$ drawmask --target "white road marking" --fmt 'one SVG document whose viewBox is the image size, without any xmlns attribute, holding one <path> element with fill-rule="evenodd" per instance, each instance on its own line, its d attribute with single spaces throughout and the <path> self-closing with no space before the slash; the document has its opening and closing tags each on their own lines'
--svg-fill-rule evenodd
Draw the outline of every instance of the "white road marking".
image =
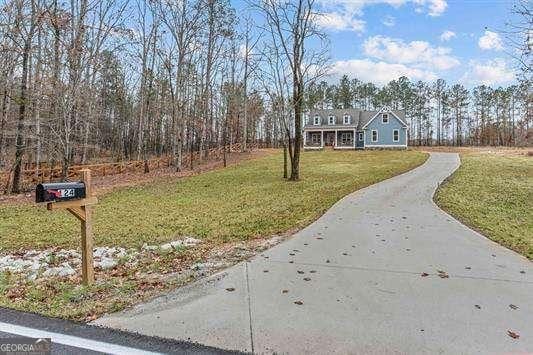
<svg viewBox="0 0 533 355">
<path fill-rule="evenodd" d="M 8 333 L 26 337 L 39 338 L 51 338 L 53 343 L 61 344 L 78 348 L 111 354 L 158 354 L 158 353 L 151 352 L 119 345 L 92 340 L 74 336 L 52 332 L 6 323 L 0 322 L 0 332 Z"/>
</svg>

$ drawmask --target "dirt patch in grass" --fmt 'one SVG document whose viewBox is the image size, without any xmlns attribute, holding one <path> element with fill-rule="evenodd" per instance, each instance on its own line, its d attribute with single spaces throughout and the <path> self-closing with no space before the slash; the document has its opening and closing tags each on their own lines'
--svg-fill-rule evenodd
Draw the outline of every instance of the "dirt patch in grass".
<svg viewBox="0 0 533 355">
<path fill-rule="evenodd" d="M 462 156 L 471 155 L 476 155 L 485 154 L 503 156 L 533 156 L 533 148 L 523 147 L 494 147 L 490 146 L 476 147 L 462 147 L 444 146 L 426 147 L 422 146 L 413 148 L 415 150 L 429 152 L 453 152 L 461 154 Z"/>
<path fill-rule="evenodd" d="M 435 200 L 439 206 L 466 224 L 479 231 L 489 238 L 533 260 L 533 157 L 527 155 L 527 150 L 501 149 L 490 154 L 487 150 L 471 151 L 461 154 L 461 166 L 436 193 Z"/>
<path fill-rule="evenodd" d="M 202 162 L 195 161 L 191 170 L 187 157 L 184 158 L 182 171 L 176 172 L 174 167 L 164 167 L 157 169 L 153 169 L 148 173 L 130 172 L 126 172 L 119 174 L 104 176 L 97 176 L 93 177 L 93 185 L 96 196 L 102 196 L 114 190 L 126 187 L 136 186 L 151 183 L 157 183 L 163 181 L 174 181 L 181 178 L 194 176 L 209 171 L 223 168 L 223 161 L 216 159 L 209 159 Z M 227 165 L 234 165 L 240 162 L 258 158 L 275 153 L 276 149 L 259 149 L 246 152 L 234 152 L 227 155 Z M 34 191 L 30 193 L 24 193 L 13 195 L 0 195 L 0 206 L 8 204 L 32 204 L 35 200 Z"/>
<path fill-rule="evenodd" d="M 302 155 L 301 168 L 302 181 L 288 182 L 281 179 L 283 157 L 280 150 L 257 159 L 243 161 L 236 165 L 181 179 L 161 179 L 154 182 L 116 189 L 102 195 L 94 213 L 95 246 L 117 246 L 142 250 L 144 244 L 160 244 L 188 236 L 203 240 L 197 247 L 174 250 L 168 253 L 147 252 L 135 264 L 124 262 L 111 269 L 98 271 L 96 284 L 90 288 L 81 287 L 78 274 L 68 277 L 31 280 L 24 276 L 6 272 L 0 274 L 0 305 L 69 319 L 90 320 L 102 314 L 119 310 L 248 258 L 282 240 L 284 236 L 311 223 L 341 198 L 354 191 L 404 172 L 422 164 L 427 158 L 427 154 L 410 150 L 406 151 L 334 151 L 306 152 Z M 0 204 L 0 255 L 26 249 L 61 248 L 76 248 L 79 240 L 79 224 L 65 212 L 52 213 L 29 204 Z"/>
</svg>

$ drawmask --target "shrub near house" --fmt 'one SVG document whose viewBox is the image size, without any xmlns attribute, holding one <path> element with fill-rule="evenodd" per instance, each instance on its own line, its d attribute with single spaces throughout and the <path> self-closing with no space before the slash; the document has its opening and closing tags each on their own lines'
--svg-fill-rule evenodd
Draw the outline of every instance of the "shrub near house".
<svg viewBox="0 0 533 355">
<path fill-rule="evenodd" d="M 354 109 L 328 109 L 311 111 L 305 122 L 304 131 L 304 148 L 309 150 L 316 149 L 322 149 L 326 146 L 331 146 L 335 149 L 403 148 L 407 147 L 407 125 L 404 111 L 394 111 L 387 107 L 384 107 L 378 111 L 370 111 Z"/>
</svg>

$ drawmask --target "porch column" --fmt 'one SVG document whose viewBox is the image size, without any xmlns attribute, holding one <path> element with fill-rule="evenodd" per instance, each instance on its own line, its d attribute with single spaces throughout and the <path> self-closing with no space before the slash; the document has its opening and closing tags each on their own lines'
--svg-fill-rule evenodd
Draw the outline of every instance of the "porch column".
<svg viewBox="0 0 533 355">
<path fill-rule="evenodd" d="M 339 131 L 335 130 L 335 134 L 334 147 L 337 148 L 337 140 L 338 132 Z"/>
<path fill-rule="evenodd" d="M 321 145 L 321 148 L 325 147 L 324 146 L 324 135 L 323 133 L 325 132 L 321 131 L 321 143 L 320 141 Z"/>
<path fill-rule="evenodd" d="M 304 130 L 303 139 L 303 146 L 306 147 L 307 133 L 308 132 Z"/>
<path fill-rule="evenodd" d="M 354 129 L 353 134 L 353 145 L 355 149 L 356 147 L 356 141 L 357 143 L 356 138 L 356 129 Z"/>
</svg>

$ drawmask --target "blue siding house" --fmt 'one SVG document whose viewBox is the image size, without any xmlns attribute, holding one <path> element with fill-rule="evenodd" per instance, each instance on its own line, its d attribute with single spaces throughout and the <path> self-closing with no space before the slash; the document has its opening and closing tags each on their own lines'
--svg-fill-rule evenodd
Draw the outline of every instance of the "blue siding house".
<svg viewBox="0 0 533 355">
<path fill-rule="evenodd" d="M 336 149 L 375 149 L 384 148 L 403 149 L 407 148 L 407 133 L 408 127 L 404 111 L 394 111 L 386 106 L 377 111 L 372 111 L 353 109 L 336 109 L 314 110 L 307 115 L 304 127 L 304 149 L 310 150 L 317 149 L 322 149 L 328 145 Z"/>
</svg>

